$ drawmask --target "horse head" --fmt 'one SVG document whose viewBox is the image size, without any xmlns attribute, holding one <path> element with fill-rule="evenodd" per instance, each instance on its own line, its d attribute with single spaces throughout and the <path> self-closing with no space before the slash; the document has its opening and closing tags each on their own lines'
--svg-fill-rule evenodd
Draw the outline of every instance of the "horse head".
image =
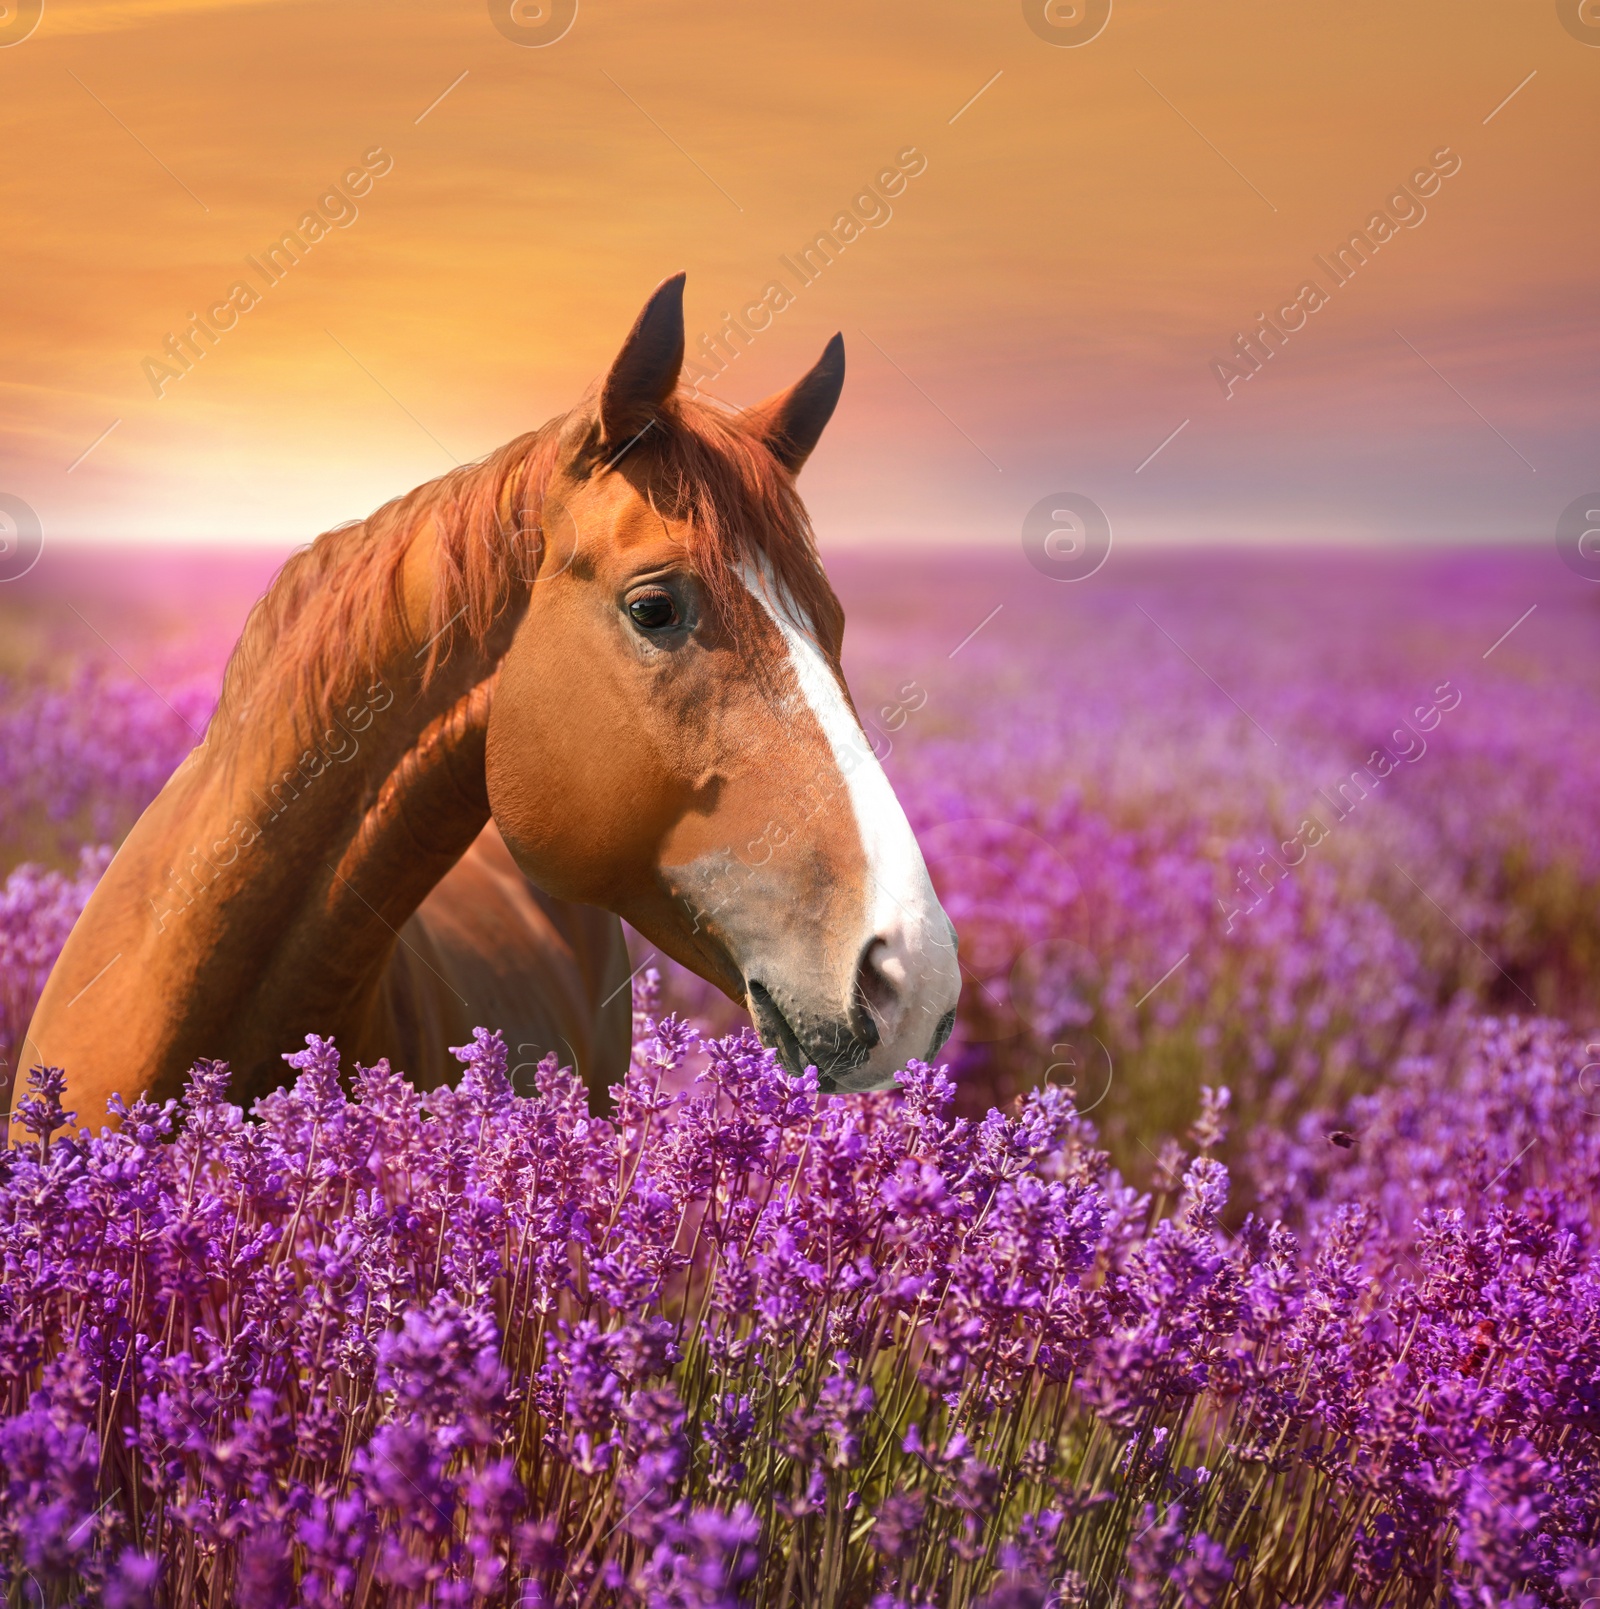
<svg viewBox="0 0 1600 1609">
<path fill-rule="evenodd" d="M 796 385 L 737 415 L 682 391 L 683 275 L 664 281 L 645 306 L 596 394 L 563 422 L 526 546 L 530 601 L 501 664 L 485 743 L 488 794 L 495 821 L 522 870 L 552 895 L 614 910 L 656 946 L 740 1002 L 791 1072 L 814 1063 L 827 1089 L 887 1088 L 908 1059 L 933 1057 L 952 1029 L 959 986 L 954 929 L 939 904 L 913 833 L 863 730 L 839 666 L 844 614 L 824 576 L 794 480 L 834 410 L 845 373 L 840 336 Z"/>
</svg>

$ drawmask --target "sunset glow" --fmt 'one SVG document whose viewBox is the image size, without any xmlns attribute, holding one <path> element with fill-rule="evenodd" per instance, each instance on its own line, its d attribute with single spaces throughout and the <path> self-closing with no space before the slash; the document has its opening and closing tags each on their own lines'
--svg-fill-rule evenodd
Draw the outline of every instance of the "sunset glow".
<svg viewBox="0 0 1600 1609">
<path fill-rule="evenodd" d="M 1600 47 L 1553 2 L 1471 11 L 1442 3 L 1327 9 L 1120 3 L 1086 44 L 1019 8 L 584 4 L 553 44 L 526 44 L 482 4 L 286 4 L 271 0 L 48 0 L 32 34 L 0 52 L 7 359 L 0 374 L 1 490 L 36 511 L 47 538 L 300 542 L 551 416 L 595 379 L 651 285 L 686 268 L 692 357 L 702 389 L 742 406 L 793 378 L 841 328 L 851 363 L 844 404 L 806 483 L 824 542 L 1014 542 L 1027 509 L 1056 489 L 1094 497 L 1122 538 L 1292 540 L 1542 538 L 1590 479 L 1596 417 L 1592 304 Z"/>
</svg>

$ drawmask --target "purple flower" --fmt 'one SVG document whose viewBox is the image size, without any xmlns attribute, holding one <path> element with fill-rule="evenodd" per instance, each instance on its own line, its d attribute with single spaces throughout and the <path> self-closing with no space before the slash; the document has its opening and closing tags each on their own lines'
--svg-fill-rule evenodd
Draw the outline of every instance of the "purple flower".
<svg viewBox="0 0 1600 1609">
<path fill-rule="evenodd" d="M 351 1467 L 361 1479 L 365 1497 L 373 1507 L 391 1509 L 404 1524 L 434 1535 L 445 1532 L 453 1521 L 455 1502 L 454 1483 L 444 1473 L 446 1460 L 434 1446 L 425 1426 L 418 1424 L 380 1426 L 366 1446 L 356 1451 Z"/>
<path fill-rule="evenodd" d="M 205 1589 L 244 1603 L 731 1605 L 834 1597 L 893 1609 L 1080 1604 L 1118 1588 L 1131 1605 L 1269 1600 L 1289 1580 L 1334 1605 L 1434 1597 L 1471 1605 L 1582 1601 L 1600 1591 L 1593 1516 L 1600 1511 L 1600 1089 L 1586 1039 L 1551 1020 L 1479 1018 L 1516 988 L 1578 1024 L 1593 1018 L 1591 888 L 1600 881 L 1600 737 L 1584 680 L 1589 626 L 1558 608 L 1516 659 L 1480 659 L 1515 566 L 1502 558 L 1399 609 L 1402 586 L 1345 591 L 1333 564 L 1288 633 L 1257 606 L 1272 588 L 1215 558 L 1163 582 L 1162 620 L 1201 590 L 1250 600 L 1249 631 L 1196 607 L 1172 630 L 1282 742 L 1268 757 L 1234 706 L 1153 635 L 1130 580 L 1103 596 L 1091 638 L 1061 632 L 1059 602 L 1007 594 L 1008 641 L 983 633 L 943 672 L 912 639 L 969 587 L 897 624 L 880 612 L 852 625 L 852 680 L 867 712 L 916 665 L 937 720 L 898 728 L 889 764 L 961 937 L 964 996 L 947 1066 L 909 1065 L 898 1093 L 824 1099 L 677 967 L 635 982 L 635 1051 L 604 1115 L 555 1057 L 517 1071 L 492 1023 L 461 1045 L 458 1083 L 421 1092 L 387 1062 L 351 1068 L 316 1034 L 285 1060 L 285 1087 L 241 1111 L 222 1063 L 198 1063 L 179 1099 L 134 1102 L 114 1133 L 69 1135 L 60 1073 L 36 1072 L 0 1174 L 0 1590 L 21 1600 L 135 1602 Z M 67 867 L 85 835 L 118 839 L 188 745 L 160 700 L 116 671 L 87 667 L 0 688 L 8 841 Z M 8 1053 L 107 857 L 92 849 L 72 872 L 17 867 L 0 890 L 0 1052 Z M 1472 680 L 1413 760 L 1395 728 L 1460 660 Z M 213 681 L 150 661 L 152 682 L 199 721 Z M 1320 792 L 1344 801 L 1325 846 L 1305 843 Z M 1348 804 L 1363 753 L 1377 801 Z M 197 919 L 177 892 L 165 923 Z"/>
<path fill-rule="evenodd" d="M 63 1109 L 60 1100 L 66 1089 L 66 1074 L 62 1068 L 37 1066 L 29 1070 L 28 1079 L 29 1094 L 16 1103 L 13 1119 L 20 1127 L 40 1141 L 43 1151 L 47 1155 L 51 1136 L 68 1123 L 72 1115 Z"/>
<path fill-rule="evenodd" d="M 1190 1537 L 1185 1534 L 1183 1509 L 1174 1503 L 1159 1520 L 1153 1505 L 1146 1505 L 1128 1548 L 1128 1573 L 1121 1583 L 1126 1601 L 1134 1609 L 1156 1609 L 1171 1589 L 1176 1589 L 1179 1602 L 1205 1609 L 1219 1602 L 1233 1578 L 1233 1567 L 1224 1550 L 1202 1531 Z"/>
<path fill-rule="evenodd" d="M 236 1544 L 234 1599 L 241 1609 L 287 1609 L 293 1596 L 294 1584 L 293 1562 L 286 1534 L 279 1526 L 267 1525 L 248 1531 Z"/>
<path fill-rule="evenodd" d="M 926 1502 L 922 1493 L 913 1490 L 893 1493 L 886 1497 L 874 1515 L 874 1526 L 869 1535 L 872 1547 L 890 1559 L 897 1560 L 906 1558 L 915 1550 L 925 1511 Z"/>
<path fill-rule="evenodd" d="M 104 1609 L 153 1609 L 156 1591 L 161 1575 L 161 1564 L 159 1559 L 144 1555 L 131 1548 L 125 1548 L 119 1555 L 107 1576 L 103 1590 Z"/>
</svg>

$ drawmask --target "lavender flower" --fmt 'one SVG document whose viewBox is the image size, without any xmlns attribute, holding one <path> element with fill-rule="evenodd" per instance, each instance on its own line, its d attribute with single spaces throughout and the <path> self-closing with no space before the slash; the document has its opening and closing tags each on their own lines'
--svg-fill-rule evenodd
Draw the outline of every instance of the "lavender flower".
<svg viewBox="0 0 1600 1609">
<path fill-rule="evenodd" d="M 1594 1021 L 1591 891 L 1600 884 L 1600 737 L 1585 679 L 1589 627 L 1552 609 L 1542 644 L 1481 660 L 1510 560 L 1488 560 L 1472 586 L 1435 586 L 1427 633 L 1396 632 L 1397 608 L 1331 574 L 1312 630 L 1237 629 L 1193 611 L 1178 634 L 1281 741 L 1269 756 L 1232 706 L 1154 638 L 1132 595 L 1104 595 L 1092 643 L 1060 631 L 1060 598 L 1008 597 L 1009 642 L 984 634 L 928 692 L 939 725 L 897 733 L 890 763 L 960 932 L 969 981 L 948 1067 L 908 1066 L 899 1094 L 835 1100 L 784 1071 L 675 968 L 635 996 L 635 1057 L 604 1119 L 553 1057 L 513 1088 L 500 1035 L 475 1031 L 456 1087 L 419 1092 L 388 1063 L 351 1067 L 319 1036 L 285 1057 L 285 1088 L 240 1111 L 223 1064 L 199 1063 L 178 1101 L 134 1103 L 111 1135 L 73 1132 L 58 1070 L 31 1072 L 0 1167 L 0 1591 L 15 1603 L 508 1604 L 950 1606 L 1325 1604 L 1579 1605 L 1600 1591 L 1600 1100 L 1584 1024 Z M 19 865 L 0 892 L 0 1054 L 8 1055 L 115 839 L 190 741 L 158 698 L 101 665 L 0 689 L 1 834 Z M 1356 804 L 1336 790 L 1453 667 L 1423 661 L 1461 646 L 1463 699 Z M 898 685 L 918 642 L 870 616 L 851 637 L 857 686 Z M 150 668 L 163 697 L 201 721 L 216 667 Z M 1291 867 L 1284 844 L 1331 783 L 1330 835 Z M 1494 1016 L 1526 989 L 1552 1017 Z"/>
</svg>

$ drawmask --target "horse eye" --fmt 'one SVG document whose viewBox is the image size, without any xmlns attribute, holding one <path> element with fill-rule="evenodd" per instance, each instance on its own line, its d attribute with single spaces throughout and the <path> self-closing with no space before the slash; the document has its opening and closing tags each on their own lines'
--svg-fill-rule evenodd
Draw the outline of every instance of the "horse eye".
<svg viewBox="0 0 1600 1609">
<path fill-rule="evenodd" d="M 663 630 L 677 624 L 678 616 L 676 605 L 671 595 L 662 590 L 653 590 L 641 594 L 629 601 L 628 610 L 631 619 L 641 629 L 653 631 Z"/>
</svg>

